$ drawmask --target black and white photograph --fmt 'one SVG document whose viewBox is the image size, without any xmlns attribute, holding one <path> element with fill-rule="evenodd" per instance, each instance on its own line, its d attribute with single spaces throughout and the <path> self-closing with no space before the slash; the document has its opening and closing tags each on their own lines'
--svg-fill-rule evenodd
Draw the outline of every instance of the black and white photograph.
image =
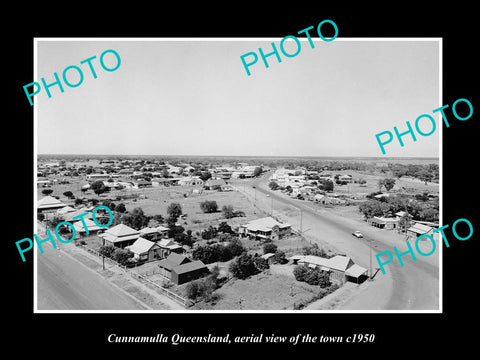
<svg viewBox="0 0 480 360">
<path fill-rule="evenodd" d="M 403 144 L 384 145 L 390 156 L 383 159 L 374 135 L 385 130 L 386 118 L 403 131 L 421 114 L 440 107 L 441 39 L 338 39 L 328 42 L 312 36 L 313 49 L 306 39 L 281 43 L 286 53 L 299 52 L 298 57 L 278 60 L 273 52 L 283 39 L 147 39 L 113 40 L 37 39 L 37 73 L 51 94 L 36 94 L 37 156 L 37 233 L 47 237 L 46 228 L 64 239 L 55 250 L 48 241 L 36 254 L 37 272 L 37 310 L 235 311 L 430 311 L 441 310 L 439 246 L 438 228 L 440 219 L 439 132 L 427 136 L 402 134 Z M 250 66 L 251 75 L 247 75 L 239 55 L 261 48 L 269 68 L 260 63 Z M 112 221 L 108 227 L 98 227 L 92 218 L 92 212 L 99 204 L 110 208 Z M 407 239 L 419 246 L 415 252 L 397 257 L 394 247 L 401 253 L 408 252 Z M 110 217 L 103 208 L 103 215 L 98 221 L 106 224 Z M 56 70 L 61 81 L 52 85 Z M 426 133 L 427 120 L 419 124 Z M 415 241 L 422 233 L 430 236 Z"/>
<path fill-rule="evenodd" d="M 78 353 L 127 356 L 126 349 L 149 357 L 207 348 L 209 357 L 237 351 L 255 356 L 257 347 L 293 354 L 300 350 L 320 356 L 345 350 L 359 355 L 408 346 L 406 338 L 428 345 L 451 333 L 451 342 L 470 346 L 473 334 L 462 334 L 461 324 L 473 309 L 477 227 L 475 178 L 475 125 L 478 114 L 478 97 L 472 87 L 474 75 L 470 11 L 430 12 L 401 6 L 392 11 L 359 9 L 272 11 L 268 17 L 249 9 L 237 17 L 207 16 L 167 13 L 132 7 L 131 14 L 79 20 L 74 14 L 71 22 L 29 25 L 16 36 L 18 52 L 9 75 L 15 78 L 7 88 L 19 113 L 6 155 L 5 170 L 8 191 L 6 257 L 12 264 L 5 289 L 20 319 L 15 334 L 25 327 L 36 333 L 57 333 L 59 355 L 78 347 Z M 30 11 L 25 20 L 36 17 Z M 31 343 L 40 346 L 40 337 Z"/>
</svg>

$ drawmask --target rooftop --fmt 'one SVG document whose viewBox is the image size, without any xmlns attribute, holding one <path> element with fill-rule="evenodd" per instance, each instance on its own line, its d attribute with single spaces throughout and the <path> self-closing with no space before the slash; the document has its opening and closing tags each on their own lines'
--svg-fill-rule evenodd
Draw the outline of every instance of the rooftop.
<svg viewBox="0 0 480 360">
<path fill-rule="evenodd" d="M 283 224 L 278 222 L 274 219 L 271 217 L 263 217 L 265 218 L 261 218 L 254 220 L 253 220 L 244 225 L 248 230 L 253 231 L 271 231 L 271 230 L 274 226 L 278 226 L 281 228 L 286 228 L 291 226 L 290 224 L 286 223 Z"/>
<path fill-rule="evenodd" d="M 127 247 L 129 250 L 136 254 L 141 254 L 149 251 L 152 247 L 156 245 L 154 242 L 145 239 L 141 237 L 139 237 L 132 245 Z"/>
<path fill-rule="evenodd" d="M 37 208 L 40 209 L 56 208 L 68 206 L 59 200 L 51 196 L 46 196 L 38 201 L 37 204 Z"/>
</svg>

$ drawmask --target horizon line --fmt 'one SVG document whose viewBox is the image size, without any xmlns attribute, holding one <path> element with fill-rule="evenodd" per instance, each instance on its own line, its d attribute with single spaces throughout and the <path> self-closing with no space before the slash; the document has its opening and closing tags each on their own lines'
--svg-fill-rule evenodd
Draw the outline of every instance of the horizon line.
<svg viewBox="0 0 480 360">
<path fill-rule="evenodd" d="M 362 156 L 354 155 L 356 156 L 344 155 L 341 156 L 337 155 L 201 155 L 157 154 L 99 154 L 77 153 L 70 154 L 66 153 L 62 154 L 58 153 L 37 153 L 37 156 L 77 156 L 116 157 L 124 156 L 131 157 L 139 156 L 137 157 L 220 157 L 233 158 L 237 157 L 244 158 L 360 158 L 383 159 L 435 159 L 439 160 L 440 156 L 367 156 Z"/>
</svg>

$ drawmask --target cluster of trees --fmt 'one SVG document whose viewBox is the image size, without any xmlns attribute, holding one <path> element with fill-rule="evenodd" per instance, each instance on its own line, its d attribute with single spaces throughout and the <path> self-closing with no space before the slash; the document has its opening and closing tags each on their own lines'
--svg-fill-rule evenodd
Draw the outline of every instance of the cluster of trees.
<svg viewBox="0 0 480 360">
<path fill-rule="evenodd" d="M 297 265 L 294 269 L 293 273 L 297 281 L 302 281 L 306 282 L 311 285 L 318 285 L 322 288 L 325 288 L 331 285 L 328 273 L 321 270 L 317 268 L 311 268 L 306 265 Z"/>
<path fill-rule="evenodd" d="M 280 188 L 280 186 L 277 182 L 273 181 L 270 181 L 268 185 L 271 190 L 276 190 Z"/>
<path fill-rule="evenodd" d="M 378 183 L 378 191 L 381 191 L 381 187 L 385 187 L 386 190 L 389 191 L 394 187 L 396 182 L 395 179 L 391 178 L 386 178 L 384 179 L 379 179 L 377 185 Z"/>
<path fill-rule="evenodd" d="M 417 164 L 408 164 L 388 163 L 387 166 L 388 171 L 391 171 L 392 175 L 400 179 L 403 176 L 407 176 L 420 179 L 426 183 L 429 181 L 439 181 L 439 168 L 438 164 L 427 164 L 423 165 Z"/>
<path fill-rule="evenodd" d="M 265 254 L 272 253 L 274 254 L 273 259 L 273 263 L 284 264 L 288 262 L 288 261 L 284 252 L 277 249 L 279 248 L 274 244 L 270 242 L 267 243 L 263 245 L 263 253 Z M 263 260 L 265 259 L 261 258 L 259 259 Z"/>
<path fill-rule="evenodd" d="M 218 294 L 213 293 L 215 290 L 222 286 L 226 278 L 219 278 L 219 269 L 216 265 L 212 270 L 210 274 L 206 277 L 189 282 L 186 286 L 186 296 L 190 299 L 195 301 L 216 302 L 219 298 Z"/>
<path fill-rule="evenodd" d="M 75 197 L 71 191 L 67 191 L 63 192 L 63 195 L 68 198 L 71 199 L 75 199 Z"/>
<path fill-rule="evenodd" d="M 53 190 L 51 189 L 43 189 L 42 192 L 43 195 L 47 196 L 53 193 Z"/>
<path fill-rule="evenodd" d="M 333 181 L 326 179 L 319 179 L 318 182 L 319 183 L 318 185 L 319 189 L 328 192 L 332 192 L 334 189 L 334 185 Z"/>
<path fill-rule="evenodd" d="M 235 211 L 232 205 L 224 205 L 222 208 L 222 212 L 224 217 L 227 219 L 233 218 L 236 217 L 241 217 L 245 216 L 245 213 L 242 211 Z"/>
<path fill-rule="evenodd" d="M 102 205 L 107 206 L 110 210 L 115 211 L 116 211 L 123 214 L 124 213 L 126 212 L 126 208 L 124 203 L 115 204 L 111 199 L 105 199 L 102 203 Z"/>
<path fill-rule="evenodd" d="M 103 182 L 99 180 L 94 182 L 90 185 L 90 189 L 92 189 L 96 195 L 100 196 L 102 193 L 109 192 L 110 190 L 110 188 L 105 186 Z"/>
<path fill-rule="evenodd" d="M 100 253 L 106 257 L 110 258 L 122 265 L 127 265 L 131 263 L 134 255 L 132 252 L 127 249 L 121 249 L 110 245 L 105 245 L 107 246 L 101 246 L 99 250 Z"/>
<path fill-rule="evenodd" d="M 324 258 L 330 258 L 334 256 L 332 255 L 328 255 L 326 251 L 323 249 L 319 248 L 318 244 L 314 243 L 312 246 L 303 248 L 303 255 L 309 255 L 318 256 Z"/>
<path fill-rule="evenodd" d="M 245 279 L 262 271 L 257 267 L 255 259 L 257 258 L 248 253 L 244 252 L 233 261 L 232 262 L 229 267 L 229 270 L 235 278 L 241 279 Z"/>
<path fill-rule="evenodd" d="M 193 259 L 197 260 L 201 260 L 203 263 L 208 264 L 219 261 L 221 262 L 228 261 L 235 257 L 241 254 L 246 250 L 238 239 L 231 239 L 226 245 L 220 244 L 205 245 L 196 247 L 193 251 L 192 255 Z"/>
<path fill-rule="evenodd" d="M 115 206 L 113 221 L 112 226 L 122 223 L 136 230 L 139 230 L 147 226 L 151 218 L 150 216 L 146 216 L 142 208 L 138 207 L 134 208 L 131 212 L 121 212 Z M 120 210 L 123 210 L 123 207 L 120 207 Z"/>
<path fill-rule="evenodd" d="M 202 202 L 201 201 L 200 206 L 201 210 L 205 213 L 214 213 L 218 211 L 218 205 L 216 201 L 212 200 L 206 200 Z"/>
<path fill-rule="evenodd" d="M 365 201 L 359 204 L 359 210 L 364 216 L 367 219 L 371 218 L 375 216 L 391 217 L 396 213 L 400 211 L 405 211 L 414 219 L 421 221 L 427 221 L 434 222 L 439 220 L 439 206 L 437 201 L 431 201 L 426 197 L 421 197 L 422 200 L 412 199 L 406 196 L 397 195 L 397 196 L 382 197 L 380 200 L 373 199 Z"/>
<path fill-rule="evenodd" d="M 201 238 L 205 240 L 209 240 L 217 237 L 219 233 L 228 234 L 234 234 L 234 232 L 230 225 L 229 226 L 226 222 L 222 222 L 217 226 L 219 227 L 214 227 L 211 225 L 206 229 L 204 229 L 201 233 Z"/>
<path fill-rule="evenodd" d="M 177 242 L 183 245 L 192 246 L 195 240 L 190 229 L 185 232 L 185 228 L 183 226 L 177 225 L 177 219 L 183 214 L 182 209 L 180 203 L 170 203 L 167 209 L 167 219 L 166 219 L 168 230 L 168 237 L 173 238 Z M 161 218 L 159 217 L 155 219 L 161 223 Z"/>
</svg>

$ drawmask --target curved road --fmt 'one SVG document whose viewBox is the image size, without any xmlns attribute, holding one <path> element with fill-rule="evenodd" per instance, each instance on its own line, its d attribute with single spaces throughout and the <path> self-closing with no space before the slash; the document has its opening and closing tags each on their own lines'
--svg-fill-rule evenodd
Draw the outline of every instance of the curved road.
<svg viewBox="0 0 480 360">
<path fill-rule="evenodd" d="M 387 250 L 394 253 L 393 246 L 397 246 L 400 252 L 408 250 L 404 240 L 400 235 L 392 231 L 376 229 L 362 222 L 333 214 L 326 209 L 316 207 L 310 202 L 290 198 L 281 193 L 271 191 L 267 185 L 269 174 L 265 175 L 248 183 L 248 193 L 255 196 L 257 203 L 263 197 L 264 204 L 283 214 L 294 214 L 294 217 L 287 217 L 294 227 L 300 228 L 300 208 L 302 212 L 302 229 L 310 238 L 317 239 L 329 244 L 338 251 L 350 256 L 357 264 L 369 269 L 370 250 L 369 243 L 371 241 L 373 250 L 372 263 L 373 268 L 379 267 L 374 254 Z M 392 282 L 389 293 L 375 294 L 375 296 L 383 297 L 383 310 L 439 310 L 439 285 L 438 246 L 436 252 L 428 257 L 423 257 L 416 254 L 416 262 L 409 254 L 402 257 L 405 267 L 401 267 L 395 255 L 393 261 L 385 266 L 386 275 L 379 270 L 375 277 L 384 276 L 389 276 Z M 351 235 L 352 231 L 360 228 L 365 237 L 360 240 Z M 261 196 L 258 192 L 269 197 Z M 428 249 L 423 251 L 428 254 Z M 414 246 L 414 242 L 410 243 Z"/>
</svg>

